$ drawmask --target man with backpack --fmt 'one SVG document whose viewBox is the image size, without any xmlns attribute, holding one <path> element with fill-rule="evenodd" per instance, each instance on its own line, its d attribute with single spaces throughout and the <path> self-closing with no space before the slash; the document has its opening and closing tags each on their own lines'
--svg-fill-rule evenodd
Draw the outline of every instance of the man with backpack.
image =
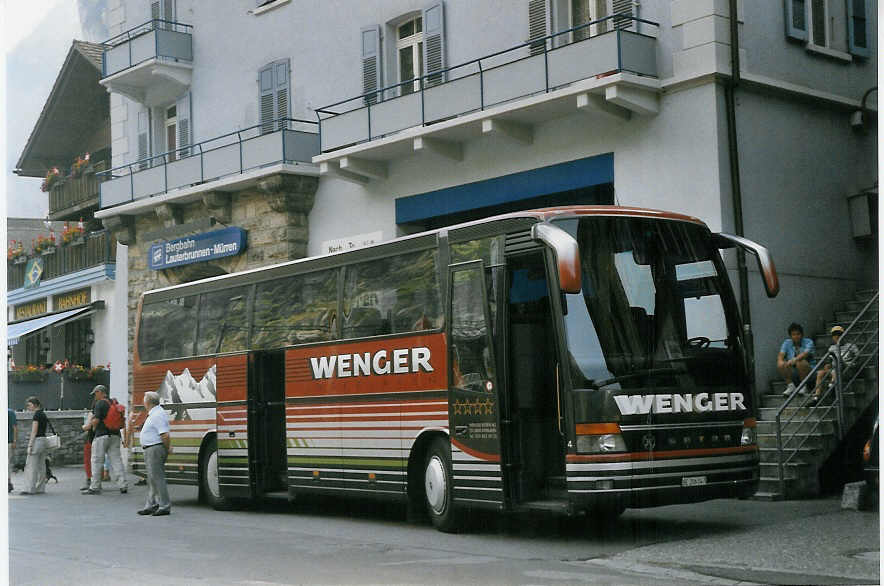
<svg viewBox="0 0 884 586">
<path fill-rule="evenodd" d="M 125 471 L 121 456 L 121 432 L 125 427 L 125 408 L 115 400 L 107 400 L 107 388 L 103 385 L 96 385 L 91 393 L 96 398 L 90 422 L 94 435 L 92 443 L 91 466 L 93 472 L 90 487 L 81 493 L 90 495 L 101 494 L 102 475 L 98 473 L 102 468 L 106 453 L 108 458 L 112 475 L 121 493 L 127 493 L 128 487 Z"/>
</svg>

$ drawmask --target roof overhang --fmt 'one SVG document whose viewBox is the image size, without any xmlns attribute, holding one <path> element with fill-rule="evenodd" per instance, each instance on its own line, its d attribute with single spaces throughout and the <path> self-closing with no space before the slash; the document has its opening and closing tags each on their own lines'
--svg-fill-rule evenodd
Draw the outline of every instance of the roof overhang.
<svg viewBox="0 0 884 586">
<path fill-rule="evenodd" d="M 84 138 L 92 137 L 101 126 L 109 124 L 109 96 L 105 88 L 100 85 L 100 47 L 89 43 L 74 41 L 66 57 L 47 100 L 16 165 L 15 173 L 22 176 L 43 177 L 49 168 L 62 164 L 67 165 L 78 155 L 82 154 Z"/>
</svg>

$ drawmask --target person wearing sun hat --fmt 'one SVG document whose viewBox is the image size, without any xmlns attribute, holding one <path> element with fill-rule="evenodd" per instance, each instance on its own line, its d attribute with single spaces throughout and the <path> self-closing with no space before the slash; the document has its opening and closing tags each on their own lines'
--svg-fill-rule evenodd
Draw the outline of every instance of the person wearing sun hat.
<svg viewBox="0 0 884 586">
<path fill-rule="evenodd" d="M 818 402 L 823 391 L 823 387 L 830 388 L 836 381 L 836 373 L 834 369 L 834 357 L 837 353 L 840 357 L 842 372 L 847 369 L 853 366 L 859 356 L 859 350 L 856 345 L 849 342 L 841 342 L 841 338 L 844 333 L 844 329 L 841 325 L 836 325 L 831 328 L 830 332 L 833 342 L 828 349 L 828 356 L 824 364 L 817 373 L 816 380 L 816 384 L 811 402 L 812 404 Z"/>
</svg>

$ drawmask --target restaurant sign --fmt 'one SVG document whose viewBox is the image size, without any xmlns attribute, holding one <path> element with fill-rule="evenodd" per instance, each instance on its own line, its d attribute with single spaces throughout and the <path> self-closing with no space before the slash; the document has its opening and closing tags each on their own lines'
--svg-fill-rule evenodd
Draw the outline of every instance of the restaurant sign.
<svg viewBox="0 0 884 586">
<path fill-rule="evenodd" d="M 55 311 L 69 310 L 90 304 L 90 288 L 82 289 L 54 296 L 54 301 L 53 306 Z"/>
<path fill-rule="evenodd" d="M 32 318 L 47 313 L 47 298 L 43 298 L 41 299 L 24 304 L 18 305 L 14 307 L 14 317 L 15 321 Z"/>
<path fill-rule="evenodd" d="M 149 265 L 152 270 L 160 270 L 193 263 L 209 261 L 240 254 L 245 250 L 247 231 L 236 226 L 223 229 L 167 241 L 152 245 L 149 252 Z"/>
</svg>

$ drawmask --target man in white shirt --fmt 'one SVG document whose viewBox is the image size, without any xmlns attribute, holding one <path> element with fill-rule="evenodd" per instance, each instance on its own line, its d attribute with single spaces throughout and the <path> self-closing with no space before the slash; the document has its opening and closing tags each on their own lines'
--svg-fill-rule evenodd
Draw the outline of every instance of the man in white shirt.
<svg viewBox="0 0 884 586">
<path fill-rule="evenodd" d="M 145 393 L 143 403 L 148 415 L 141 429 L 140 440 L 142 446 L 147 474 L 148 493 L 145 507 L 138 511 L 138 515 L 147 515 L 160 516 L 169 515 L 171 508 L 164 468 L 167 457 L 171 449 L 169 432 L 170 428 L 167 412 L 160 406 L 159 395 L 155 392 L 150 391 Z"/>
</svg>

